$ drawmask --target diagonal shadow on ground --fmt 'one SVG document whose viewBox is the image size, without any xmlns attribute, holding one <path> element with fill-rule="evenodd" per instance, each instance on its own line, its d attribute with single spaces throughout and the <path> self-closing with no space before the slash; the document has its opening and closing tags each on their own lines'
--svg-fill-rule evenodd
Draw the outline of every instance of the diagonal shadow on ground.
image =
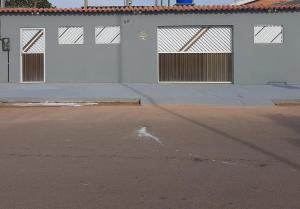
<svg viewBox="0 0 300 209">
<path fill-rule="evenodd" d="M 133 87 L 126 84 L 122 84 L 122 85 L 140 96 L 145 98 L 153 105 L 158 109 L 162 111 L 166 112 L 180 119 L 181 119 L 205 129 L 220 135 L 230 140 L 245 146 L 260 153 L 268 156 L 276 160 L 289 166 L 294 169 L 300 171 L 300 165 L 286 158 L 262 148 L 257 145 L 234 136 L 221 130 L 217 129 L 206 124 L 202 122 L 197 121 L 180 114 L 176 112 L 172 111 L 165 107 L 157 104 L 154 99 L 138 90 Z"/>
<path fill-rule="evenodd" d="M 299 116 L 291 115 L 288 116 L 284 115 L 278 114 L 276 115 L 266 115 L 265 117 L 272 120 L 276 124 L 294 131 L 295 132 L 299 135 L 299 137 L 295 138 L 286 138 L 290 143 L 299 147 L 300 147 L 300 118 Z"/>
</svg>

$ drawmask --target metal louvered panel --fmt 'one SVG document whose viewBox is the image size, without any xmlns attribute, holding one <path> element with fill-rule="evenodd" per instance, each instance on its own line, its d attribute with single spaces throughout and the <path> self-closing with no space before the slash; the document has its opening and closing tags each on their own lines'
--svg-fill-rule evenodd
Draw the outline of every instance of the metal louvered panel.
<svg viewBox="0 0 300 209">
<path fill-rule="evenodd" d="M 116 44 L 120 43 L 120 26 L 104 26 L 100 27 L 96 27 L 95 30 L 95 38 L 96 44 Z"/>
<path fill-rule="evenodd" d="M 214 54 L 210 53 L 204 54 L 206 53 L 159 53 L 159 80 L 162 82 L 232 82 L 232 53 L 220 53 Z"/>
<path fill-rule="evenodd" d="M 58 36 L 59 44 L 83 44 L 84 42 L 84 31 L 83 27 L 59 27 L 58 32 Z"/>
<path fill-rule="evenodd" d="M 232 31 L 230 27 L 218 27 L 184 26 L 178 26 L 174 27 L 162 27 L 158 28 L 158 53 L 169 52 L 177 52 L 181 53 L 185 52 L 208 53 L 232 53 L 231 45 L 231 41 Z"/>
<path fill-rule="evenodd" d="M 274 26 L 268 25 L 270 26 L 255 26 L 254 29 L 254 43 L 261 44 L 281 43 L 283 43 L 283 27 L 281 26 Z"/>
<path fill-rule="evenodd" d="M 39 29 L 22 29 L 22 53 L 32 53 L 30 54 L 37 53 L 44 53 L 45 44 L 45 38 L 43 30 Z"/>
<path fill-rule="evenodd" d="M 23 82 L 30 82 L 43 81 L 44 79 L 44 54 L 42 53 L 36 53 L 32 54 L 23 54 L 22 57 L 22 71 L 23 79 L 22 77 Z"/>
</svg>

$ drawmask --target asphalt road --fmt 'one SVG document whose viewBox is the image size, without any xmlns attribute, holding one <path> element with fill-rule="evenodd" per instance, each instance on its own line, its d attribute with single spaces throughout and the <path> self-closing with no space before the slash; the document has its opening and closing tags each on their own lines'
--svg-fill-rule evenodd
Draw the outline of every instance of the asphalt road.
<svg viewBox="0 0 300 209">
<path fill-rule="evenodd" d="M 224 107 L 178 106 L 144 106 L 142 107 L 60 107 L 0 108 L 0 209 L 176 209 L 300 209 L 300 107 Z"/>
</svg>

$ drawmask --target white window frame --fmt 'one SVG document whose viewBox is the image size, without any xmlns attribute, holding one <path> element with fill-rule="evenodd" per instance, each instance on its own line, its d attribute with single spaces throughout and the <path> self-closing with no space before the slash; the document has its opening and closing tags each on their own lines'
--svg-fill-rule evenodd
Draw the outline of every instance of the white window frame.
<svg viewBox="0 0 300 209">
<path fill-rule="evenodd" d="M 121 26 L 119 25 L 107 25 L 99 26 L 99 25 L 94 28 L 95 33 L 94 36 L 95 44 L 98 45 L 117 45 L 121 43 Z M 97 42 L 97 28 L 101 28 L 103 27 L 117 27 L 119 30 L 120 41 L 116 43 L 108 43 L 102 42 L 104 43 L 100 42 Z"/>
<path fill-rule="evenodd" d="M 85 28 L 82 26 L 59 26 L 57 30 L 58 34 L 58 45 L 84 45 L 85 41 Z M 82 32 L 83 32 L 82 36 L 83 40 L 82 43 L 62 43 L 60 42 L 59 29 L 61 28 L 82 28 Z"/>
<path fill-rule="evenodd" d="M 284 44 L 284 29 L 283 25 L 274 25 L 263 24 L 259 25 L 254 25 L 253 30 L 253 41 L 255 45 L 280 45 Z M 281 27 L 281 41 L 280 43 L 276 42 L 275 43 L 269 42 L 271 43 L 267 42 L 257 42 L 255 36 L 255 27 Z"/>
</svg>

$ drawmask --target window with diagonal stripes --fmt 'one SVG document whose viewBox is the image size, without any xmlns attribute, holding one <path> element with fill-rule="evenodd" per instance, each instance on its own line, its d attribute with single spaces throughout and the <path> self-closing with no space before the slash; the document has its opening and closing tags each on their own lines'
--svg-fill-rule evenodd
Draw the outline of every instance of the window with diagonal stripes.
<svg viewBox="0 0 300 209">
<path fill-rule="evenodd" d="M 262 25 L 260 26 L 255 26 L 254 29 L 254 43 L 257 44 L 268 44 L 283 43 L 283 27 L 279 25 L 280 26 L 270 25 Z"/>
<path fill-rule="evenodd" d="M 59 44 L 73 45 L 83 44 L 84 42 L 84 28 L 82 27 L 59 27 L 58 30 L 58 40 Z"/>
<path fill-rule="evenodd" d="M 159 27 L 158 32 L 158 52 L 166 52 L 183 53 L 187 52 L 210 53 L 231 53 L 231 27 L 216 27 L 194 26 L 183 26 L 185 27 L 177 26 L 168 26 L 166 27 Z"/>
<path fill-rule="evenodd" d="M 95 40 L 96 44 L 119 44 L 120 42 L 120 26 L 100 26 L 95 28 Z"/>
<path fill-rule="evenodd" d="M 30 54 L 37 53 L 43 53 L 44 51 L 45 46 L 44 45 L 45 40 L 44 31 L 43 29 L 22 29 L 22 53 L 32 53 Z"/>
</svg>

